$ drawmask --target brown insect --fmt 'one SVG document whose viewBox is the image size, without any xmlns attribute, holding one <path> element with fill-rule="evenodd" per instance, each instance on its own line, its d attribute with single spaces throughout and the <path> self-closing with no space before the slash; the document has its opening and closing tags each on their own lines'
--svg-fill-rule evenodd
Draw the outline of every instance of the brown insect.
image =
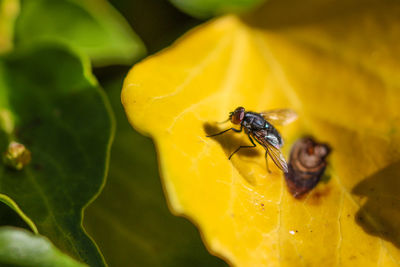
<svg viewBox="0 0 400 267">
<path fill-rule="evenodd" d="M 302 138 L 293 145 L 289 159 L 288 173 L 285 173 L 285 177 L 289 191 L 291 192 L 294 197 L 298 198 L 312 189 L 316 186 L 325 170 L 327 164 L 325 159 L 331 151 L 327 144 L 318 143 L 311 138 Z"/>
</svg>

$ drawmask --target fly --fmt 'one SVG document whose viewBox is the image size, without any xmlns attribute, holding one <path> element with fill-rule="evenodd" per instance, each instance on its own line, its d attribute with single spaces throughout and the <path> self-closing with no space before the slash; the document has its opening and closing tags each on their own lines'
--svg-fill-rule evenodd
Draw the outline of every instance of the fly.
<svg viewBox="0 0 400 267">
<path fill-rule="evenodd" d="M 229 156 L 229 161 L 235 153 L 244 148 L 254 148 L 256 145 L 253 139 L 266 150 L 265 156 L 267 163 L 267 169 L 270 173 L 268 166 L 268 155 L 270 156 L 275 165 L 285 173 L 288 173 L 288 167 L 285 159 L 280 150 L 283 145 L 283 141 L 281 135 L 273 125 L 284 125 L 293 121 L 297 118 L 297 114 L 292 109 L 278 109 L 259 113 L 247 111 L 247 113 L 243 107 L 239 107 L 230 113 L 228 121 L 234 124 L 240 125 L 240 129 L 233 128 L 233 127 L 215 134 L 206 137 L 211 137 L 223 134 L 231 130 L 240 133 L 244 129 L 252 145 L 240 146 Z"/>
</svg>

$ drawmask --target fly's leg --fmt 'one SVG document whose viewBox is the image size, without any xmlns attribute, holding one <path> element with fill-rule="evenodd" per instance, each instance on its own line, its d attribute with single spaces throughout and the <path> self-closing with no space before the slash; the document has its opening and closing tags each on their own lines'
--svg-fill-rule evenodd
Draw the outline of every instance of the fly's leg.
<svg viewBox="0 0 400 267">
<path fill-rule="evenodd" d="M 225 133 L 231 130 L 233 130 L 233 131 L 238 133 L 242 132 L 243 126 L 241 126 L 240 129 L 232 128 L 225 130 L 216 134 L 210 135 L 205 136 L 208 137 L 212 137 L 220 135 Z"/>
<path fill-rule="evenodd" d="M 269 169 L 268 160 L 268 147 L 267 150 L 265 154 L 266 164 L 266 166 L 268 173 L 271 173 L 271 170 Z"/>
<path fill-rule="evenodd" d="M 253 145 L 251 146 L 241 146 L 236 149 L 229 157 L 228 159 L 230 160 L 232 156 L 240 150 L 240 149 L 245 148 L 252 148 L 256 147 L 256 145 L 250 135 L 251 134 L 247 134 L 249 138 L 249 139 Z"/>
</svg>

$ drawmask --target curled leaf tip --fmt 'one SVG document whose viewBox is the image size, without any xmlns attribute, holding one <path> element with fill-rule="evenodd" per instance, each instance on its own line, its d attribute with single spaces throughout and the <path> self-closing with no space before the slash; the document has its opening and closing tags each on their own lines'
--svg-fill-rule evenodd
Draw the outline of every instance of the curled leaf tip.
<svg viewBox="0 0 400 267">
<path fill-rule="evenodd" d="M 5 165 L 13 169 L 18 170 L 22 170 L 31 160 L 31 153 L 23 144 L 13 141 L 12 141 L 3 155 L 3 161 Z"/>
<path fill-rule="evenodd" d="M 325 159 L 331 151 L 327 144 L 318 143 L 310 137 L 300 139 L 293 145 L 289 160 L 288 173 L 285 173 L 285 176 L 288 188 L 291 193 L 295 198 L 299 198 L 303 195 L 311 190 L 316 186 L 325 170 L 327 164 Z"/>
</svg>

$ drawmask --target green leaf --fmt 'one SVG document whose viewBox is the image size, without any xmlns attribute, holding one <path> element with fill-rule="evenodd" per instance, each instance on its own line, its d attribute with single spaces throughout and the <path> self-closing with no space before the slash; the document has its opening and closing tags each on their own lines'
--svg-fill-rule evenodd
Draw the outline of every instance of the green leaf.
<svg viewBox="0 0 400 267">
<path fill-rule="evenodd" d="M 62 267 L 83 267 L 85 265 L 76 261 L 70 257 L 64 254 L 60 251 L 46 238 L 39 235 L 35 235 L 23 229 L 12 227 L 0 227 L 0 264 L 6 264 L 14 266 L 33 266 L 49 267 L 53 266 Z"/>
<path fill-rule="evenodd" d="M 225 266 L 224 261 L 212 256 L 206 251 L 196 228 L 186 219 L 173 216 L 168 209 L 159 177 L 154 146 L 150 139 L 142 136 L 133 130 L 127 121 L 121 105 L 120 94 L 123 76 L 121 75 L 118 79 L 108 82 L 106 86 L 117 120 L 117 130 L 115 139 L 112 149 L 109 174 L 106 187 L 98 199 L 87 208 L 84 224 L 87 230 L 97 242 L 110 266 L 125 266 L 128 261 L 135 266 Z"/>
<path fill-rule="evenodd" d="M 36 226 L 32 220 L 28 217 L 12 199 L 7 196 L 3 194 L 0 194 L 0 201 L 5 204 L 15 212 L 30 228 L 34 233 L 38 233 L 38 231 Z M 3 215 L 5 213 L 0 211 L 0 216 Z M 3 224 L 4 220 L 0 220 Z"/>
<path fill-rule="evenodd" d="M 108 155 L 113 129 L 113 123 L 107 101 L 90 71 L 89 61 L 72 50 L 60 45 L 43 44 L 25 51 L 17 51 L 13 54 L 0 59 L 0 119 L 2 127 L 0 131 L 0 151 L 5 151 L 10 141 L 14 140 L 26 146 L 31 151 L 32 161 L 20 171 L 7 168 L 4 164 L 0 164 L 0 193 L 11 199 L 36 226 L 39 233 L 48 237 L 57 247 L 75 257 L 93 266 L 103 266 L 103 260 L 96 246 L 81 227 L 83 209 L 97 195 L 103 184 L 107 166 Z M 17 211 L 15 206 L 9 205 Z"/>
<path fill-rule="evenodd" d="M 19 12 L 19 0 L 0 0 L 0 54 L 6 52 L 12 48 L 13 44 L 12 42 L 14 33 L 14 23 L 17 16 Z"/>
<path fill-rule="evenodd" d="M 17 21 L 16 30 L 16 45 L 27 45 L 39 40 L 57 40 L 71 44 L 78 48 L 89 55 L 95 65 L 124 64 L 130 64 L 144 56 L 145 52 L 145 48 L 142 42 L 136 34 L 132 31 L 127 23 L 121 15 L 105 0 L 22 0 L 21 14 Z"/>
<path fill-rule="evenodd" d="M 240 13 L 248 11 L 262 4 L 266 0 L 170 0 L 176 7 L 190 15 L 194 17 L 204 19 L 209 17 L 226 13 Z"/>
<path fill-rule="evenodd" d="M 6 204 L 2 202 L 0 202 L 0 226 L 11 226 L 16 227 L 23 228 L 27 230 L 31 230 L 31 226 L 29 226 L 23 218 L 16 212 Z"/>
</svg>

